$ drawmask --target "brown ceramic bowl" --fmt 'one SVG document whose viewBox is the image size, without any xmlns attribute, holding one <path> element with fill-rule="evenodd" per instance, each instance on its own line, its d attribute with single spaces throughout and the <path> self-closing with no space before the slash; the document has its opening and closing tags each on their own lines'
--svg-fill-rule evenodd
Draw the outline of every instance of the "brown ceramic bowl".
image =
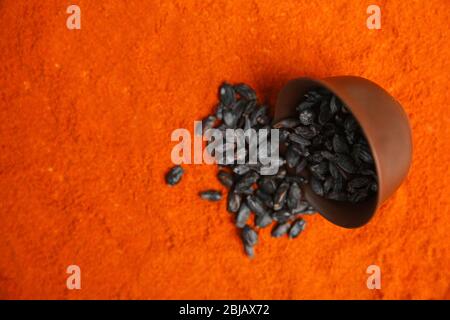
<svg viewBox="0 0 450 320">
<path fill-rule="evenodd" d="M 338 76 L 320 80 L 306 77 L 292 80 L 287 83 L 279 93 L 276 105 L 274 118 L 275 122 L 288 117 L 298 116 L 295 107 L 304 99 L 304 95 L 308 90 L 319 87 L 325 87 L 339 97 L 358 121 L 369 143 L 374 158 L 378 179 L 378 193 L 363 202 L 355 204 L 347 202 L 342 202 L 326 199 L 315 194 L 307 184 L 304 189 L 305 197 L 318 211 L 324 217 L 333 223 L 342 227 L 351 228 L 361 227 L 371 219 L 379 206 L 396 191 L 408 173 L 412 158 L 412 142 L 411 131 L 407 116 L 399 103 L 388 93 L 378 85 L 364 78 L 353 76 Z"/>
</svg>

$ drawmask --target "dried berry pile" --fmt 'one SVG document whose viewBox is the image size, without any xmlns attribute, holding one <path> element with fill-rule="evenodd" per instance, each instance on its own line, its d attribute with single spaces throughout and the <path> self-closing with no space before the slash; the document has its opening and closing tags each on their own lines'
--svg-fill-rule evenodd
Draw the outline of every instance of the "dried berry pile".
<svg viewBox="0 0 450 320">
<path fill-rule="evenodd" d="M 273 176 L 261 175 L 262 164 L 236 164 L 241 157 L 248 158 L 248 150 L 242 154 L 237 154 L 232 164 L 220 165 L 218 180 L 228 189 L 227 200 L 227 210 L 234 215 L 236 227 L 240 228 L 245 252 L 250 257 L 254 257 L 254 247 L 258 241 L 258 229 L 270 226 L 275 222 L 271 234 L 276 238 L 286 235 L 290 238 L 295 238 L 304 230 L 306 223 L 302 216 L 316 213 L 315 209 L 303 198 L 302 185 L 309 183 L 314 192 L 329 199 L 358 202 L 363 200 L 377 189 L 376 175 L 370 150 L 358 124 L 339 99 L 322 88 L 308 92 L 297 108 L 298 117 L 285 119 L 272 126 L 267 106 L 259 104 L 255 91 L 246 84 L 232 85 L 225 83 L 219 89 L 219 103 L 214 114 L 206 117 L 202 122 L 203 132 L 198 128 L 195 134 L 201 134 L 212 127 L 221 130 L 240 128 L 244 130 L 251 129 L 257 130 L 275 128 L 280 130 L 280 144 L 284 144 L 286 151 L 278 163 L 278 172 Z M 175 166 L 166 175 L 167 184 L 173 185 L 180 181 L 183 171 L 180 166 Z M 200 198 L 211 201 L 219 201 L 222 197 L 221 191 L 207 190 L 199 193 Z M 223 144 L 223 150 L 234 149 L 236 145 Z M 305 176 L 310 177 L 308 182 Z"/>
</svg>

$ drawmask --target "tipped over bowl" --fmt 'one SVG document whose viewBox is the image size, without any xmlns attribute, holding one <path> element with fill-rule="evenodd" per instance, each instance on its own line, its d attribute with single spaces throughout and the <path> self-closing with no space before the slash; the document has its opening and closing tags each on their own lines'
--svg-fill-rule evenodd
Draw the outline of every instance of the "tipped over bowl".
<svg viewBox="0 0 450 320">
<path fill-rule="evenodd" d="M 309 184 L 304 185 L 305 198 L 325 218 L 336 225 L 347 228 L 359 228 L 369 222 L 383 202 L 391 196 L 398 188 L 407 175 L 412 159 L 412 138 L 411 131 L 407 116 L 400 104 L 385 90 L 373 82 L 362 77 L 350 76 L 338 76 L 322 79 L 303 77 L 289 81 L 281 90 L 277 99 L 274 116 L 275 123 L 286 118 L 299 116 L 296 108 L 304 99 L 304 95 L 309 91 L 320 87 L 325 88 L 338 97 L 357 121 L 369 145 L 373 157 L 378 183 L 378 188 L 376 192 L 362 202 L 355 203 L 328 199 L 313 192 Z"/>
</svg>

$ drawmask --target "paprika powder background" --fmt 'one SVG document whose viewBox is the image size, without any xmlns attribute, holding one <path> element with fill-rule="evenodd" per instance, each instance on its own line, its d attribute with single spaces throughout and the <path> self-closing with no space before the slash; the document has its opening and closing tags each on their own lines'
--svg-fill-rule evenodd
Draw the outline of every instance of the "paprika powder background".
<svg viewBox="0 0 450 320">
<path fill-rule="evenodd" d="M 444 0 L 414 1 L 377 1 L 382 13 L 382 30 L 368 30 L 366 9 L 374 1 L 190 1 L 75 1 L 81 9 L 81 30 L 66 29 L 67 8 L 72 2 L 63 1 L 0 1 L 0 299 L 327 299 L 450 299 L 449 212 L 450 127 L 449 108 L 450 40 L 449 36 L 450 4 Z M 217 89 L 222 81 L 250 83 L 261 97 L 273 105 L 279 89 L 290 79 L 304 75 L 323 77 L 345 74 L 363 76 L 381 85 L 404 106 L 413 128 L 414 160 L 409 176 L 395 195 L 384 204 L 370 223 L 361 229 L 349 230 L 336 227 L 319 216 L 307 217 L 308 227 L 297 240 L 271 239 L 269 229 L 262 232 L 254 261 L 247 259 L 225 204 L 201 201 L 196 193 L 205 188 L 221 188 L 216 179 L 217 166 L 189 165 L 180 184 L 171 188 L 164 184 L 164 173 L 172 166 L 170 133 L 177 128 L 193 129 L 193 122 L 210 113 L 217 100 Z M 368 290 L 366 268 L 373 263 L 382 268 L 382 290 Z M 81 267 L 81 290 L 66 289 L 66 268 L 73 263 Z"/>
</svg>

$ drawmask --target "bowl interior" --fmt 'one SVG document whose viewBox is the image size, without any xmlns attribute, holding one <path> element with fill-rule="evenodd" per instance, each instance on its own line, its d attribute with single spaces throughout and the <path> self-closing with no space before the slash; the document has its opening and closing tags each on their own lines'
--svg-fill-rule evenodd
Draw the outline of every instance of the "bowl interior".
<svg viewBox="0 0 450 320">
<path fill-rule="evenodd" d="M 347 228 L 354 228 L 359 227 L 367 223 L 376 211 L 379 197 L 379 191 L 362 202 L 356 203 L 345 202 L 327 199 L 317 195 L 312 190 L 308 183 L 303 189 L 305 194 L 305 198 L 314 206 L 321 215 L 331 222 L 339 226 Z M 319 87 L 324 87 L 341 99 L 342 102 L 347 106 L 349 111 L 353 114 L 360 125 L 364 134 L 364 128 L 352 111 L 353 104 L 347 99 L 324 81 L 307 78 L 300 78 L 291 81 L 279 92 L 274 115 L 274 123 L 285 118 L 297 116 L 296 106 L 304 99 L 304 94 L 310 90 Z M 378 176 L 378 164 L 376 160 L 375 168 Z M 376 157 L 373 148 L 371 147 L 372 154 Z M 370 139 L 366 136 L 367 139 L 370 146 Z"/>
</svg>

